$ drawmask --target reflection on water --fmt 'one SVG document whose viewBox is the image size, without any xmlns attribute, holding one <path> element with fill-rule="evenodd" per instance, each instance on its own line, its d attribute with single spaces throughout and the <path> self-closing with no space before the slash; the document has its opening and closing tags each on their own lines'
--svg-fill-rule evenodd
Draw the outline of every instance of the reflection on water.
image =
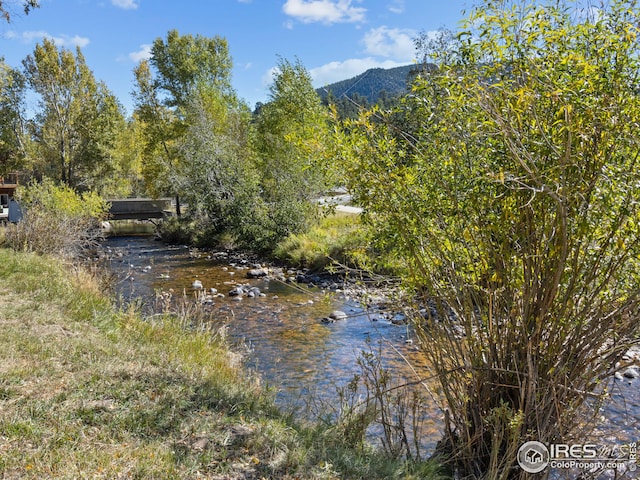
<svg viewBox="0 0 640 480">
<path fill-rule="evenodd" d="M 175 295 L 193 295 L 192 282 L 196 279 L 201 281 L 205 289 L 216 288 L 225 297 L 215 299 L 211 310 L 212 320 L 228 325 L 230 337 L 249 346 L 248 365 L 260 372 L 263 379 L 278 390 L 277 400 L 282 405 L 292 404 L 303 405 L 308 399 L 321 399 L 329 403 L 337 401 L 336 387 L 344 387 L 360 370 L 357 363 L 360 352 L 373 350 L 380 353 L 382 365 L 391 371 L 397 383 L 412 382 L 417 379 L 414 369 L 427 378 L 430 374 L 425 358 L 412 342 L 412 332 L 408 327 L 395 325 L 378 312 L 366 312 L 357 303 L 343 295 L 295 286 L 268 279 L 247 279 L 245 266 L 229 264 L 227 260 L 192 256 L 187 248 L 166 246 L 147 237 L 115 237 L 105 241 L 105 248 L 112 249 L 111 269 L 120 280 L 117 290 L 125 299 L 139 298 L 151 304 L 156 291 L 173 291 Z M 618 381 L 611 392 L 612 398 L 604 409 L 598 437 L 601 442 L 619 443 L 638 439 L 640 430 L 640 380 Z M 426 425 L 422 433 L 428 437 L 427 447 L 432 448 L 441 435 L 441 413 L 434 401 L 425 407 Z M 239 299 L 226 295 L 235 285 L 248 283 L 259 288 L 267 296 Z M 347 320 L 324 324 L 319 321 L 334 310 L 342 310 L 350 316 Z"/>
<path fill-rule="evenodd" d="M 424 357 L 414 344 L 411 330 L 406 326 L 394 325 L 379 312 L 366 312 L 353 300 L 338 293 L 330 293 L 314 288 L 267 279 L 247 279 L 245 266 L 230 264 L 228 260 L 193 256 L 187 248 L 168 246 L 145 237 L 113 237 L 104 242 L 113 257 L 111 268 L 119 280 L 117 291 L 126 299 L 138 298 L 151 305 L 157 291 L 172 291 L 174 295 L 193 295 L 192 282 L 199 279 L 206 290 L 214 288 L 226 296 L 215 299 L 211 309 L 212 321 L 226 323 L 230 337 L 249 348 L 247 364 L 258 371 L 266 382 L 277 390 L 277 402 L 285 406 L 305 407 L 307 402 L 323 401 L 335 407 L 338 387 L 344 387 L 360 370 L 357 360 L 363 350 L 381 354 L 381 364 L 392 373 L 397 384 L 417 381 L 415 369 L 425 376 L 429 375 Z M 440 436 L 441 414 L 434 402 L 427 410 L 423 433 L 430 437 L 426 447 L 433 447 Z M 250 284 L 259 288 L 267 296 L 240 299 L 226 295 L 237 284 Z M 348 314 L 347 320 L 325 323 L 319 321 L 335 310 L 341 310 Z"/>
</svg>

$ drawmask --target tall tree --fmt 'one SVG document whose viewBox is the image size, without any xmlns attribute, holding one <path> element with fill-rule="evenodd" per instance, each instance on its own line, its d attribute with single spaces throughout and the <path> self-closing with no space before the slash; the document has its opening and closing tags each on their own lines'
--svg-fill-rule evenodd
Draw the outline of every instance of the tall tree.
<svg viewBox="0 0 640 480">
<path fill-rule="evenodd" d="M 158 38 L 154 41 L 151 51 L 151 63 L 157 71 L 156 86 L 167 94 L 165 102 L 170 107 L 180 107 L 186 105 L 191 94 L 199 84 L 203 84 L 223 93 L 228 94 L 232 93 L 231 80 L 232 61 L 228 49 L 227 41 L 223 38 L 218 36 L 210 37 L 186 35 L 180 35 L 176 29 L 168 32 L 166 40 Z"/>
<path fill-rule="evenodd" d="M 0 176 L 7 173 L 21 169 L 25 155 L 25 144 L 26 140 L 22 109 L 25 87 L 24 77 L 16 70 L 12 69 L 0 58 Z"/>
<path fill-rule="evenodd" d="M 200 84 L 222 93 L 223 97 L 233 103 L 235 99 L 230 80 L 232 64 L 226 40 L 220 37 L 209 38 L 201 36 L 181 35 L 175 30 L 171 30 L 165 39 L 159 38 L 153 42 L 151 59 L 140 63 L 135 69 L 136 81 L 135 101 L 138 116 L 145 126 L 147 140 L 143 165 L 143 172 L 151 193 L 156 196 L 166 194 L 176 195 L 178 211 L 179 211 L 178 178 L 180 174 L 181 162 L 179 145 L 186 132 L 185 112 L 191 97 Z"/>
<path fill-rule="evenodd" d="M 270 92 L 269 102 L 263 105 L 256 119 L 256 137 L 255 144 L 262 181 L 264 199 L 269 206 L 269 214 L 274 240 L 305 228 L 317 209 L 312 202 L 325 188 L 325 151 L 329 139 L 328 112 L 312 85 L 310 75 L 299 60 L 292 62 L 281 58 Z"/>
<path fill-rule="evenodd" d="M 158 89 L 152 77 L 151 67 L 149 61 L 142 61 L 134 70 L 137 86 L 134 96 L 136 107 L 135 117 L 142 127 L 144 141 L 142 170 L 147 192 L 152 196 L 156 197 L 166 194 L 176 194 L 174 173 L 176 168 L 177 158 L 175 139 L 179 137 L 175 131 L 177 120 L 173 111 L 160 102 Z"/>
<path fill-rule="evenodd" d="M 104 84 L 96 82 L 79 48 L 74 53 L 65 49 L 58 49 L 51 40 L 46 39 L 36 46 L 33 55 L 29 55 L 23 62 L 26 79 L 29 85 L 40 97 L 39 108 L 34 122 L 35 128 L 33 134 L 39 146 L 42 173 L 75 188 L 89 189 L 96 186 L 97 177 L 96 172 L 103 171 L 112 160 L 111 153 L 116 133 L 122 126 L 123 118 L 122 108 Z"/>
<path fill-rule="evenodd" d="M 217 89 L 201 86 L 191 97 L 186 110 L 187 132 L 181 146 L 181 153 L 184 163 L 179 181 L 180 187 L 189 206 L 189 216 L 198 223 L 203 236 L 211 237 L 223 233 L 233 234 L 238 242 L 246 246 L 259 246 L 259 228 L 262 203 L 260 198 L 257 172 L 253 163 L 248 142 L 251 116 L 248 107 L 242 105 L 232 108 Z"/>
<path fill-rule="evenodd" d="M 443 402 L 448 414 L 444 449 L 459 477 L 502 479 L 531 477 L 517 466 L 518 448 L 529 439 L 547 444 L 587 438 L 581 428 L 589 424 L 585 402 L 606 393 L 606 383 L 630 346 L 637 342 L 640 310 L 640 168 L 640 143 L 637 132 L 640 121 L 638 22 L 640 15 L 636 1 L 612 0 L 593 15 L 577 10 L 573 1 L 526 2 L 514 1 L 484 1 L 445 50 L 434 51 L 439 68 L 419 75 L 402 109 L 412 112 L 413 135 L 399 135 L 394 124 L 364 117 L 345 133 L 352 185 L 373 226 L 413 267 L 413 285 L 416 292 L 426 292 L 439 314 L 416 315 L 417 330 L 440 381 Z"/>
</svg>

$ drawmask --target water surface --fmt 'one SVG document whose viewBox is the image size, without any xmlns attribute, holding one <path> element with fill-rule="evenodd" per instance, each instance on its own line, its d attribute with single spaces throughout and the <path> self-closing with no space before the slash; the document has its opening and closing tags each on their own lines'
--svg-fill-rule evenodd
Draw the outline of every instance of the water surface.
<svg viewBox="0 0 640 480">
<path fill-rule="evenodd" d="M 301 285 L 263 279 L 248 280 L 246 274 L 248 265 L 205 254 L 195 254 L 185 247 L 167 246 L 148 237 L 112 237 L 103 244 L 111 253 L 110 267 L 117 279 L 117 292 L 127 299 L 137 298 L 151 306 L 158 292 L 170 292 L 174 296 L 194 297 L 193 280 L 200 280 L 205 290 L 213 288 L 224 294 L 223 298 L 214 298 L 210 308 L 211 321 L 226 325 L 233 341 L 248 353 L 247 364 L 258 371 L 263 379 L 277 390 L 277 402 L 284 406 L 306 406 L 310 403 L 335 407 L 338 400 L 337 388 L 343 387 L 361 372 L 358 362 L 362 352 L 373 352 L 380 356 L 382 365 L 391 372 L 397 384 L 418 381 L 417 371 L 425 378 L 432 374 L 423 355 L 416 347 L 411 329 L 405 325 L 396 325 L 380 311 L 368 311 L 342 293 L 332 293 Z M 617 444 L 640 439 L 640 380 L 612 382 L 610 400 L 601 413 L 601 421 L 594 439 L 602 444 Z M 442 414 L 427 390 L 419 385 L 425 398 L 422 436 L 426 439 L 426 448 L 433 448 L 442 435 Z M 250 284 L 259 288 L 266 296 L 238 300 L 226 294 L 238 284 Z M 342 310 L 350 316 L 345 320 L 327 324 L 319 321 L 335 310 Z M 424 382 L 431 390 L 436 388 L 434 382 Z"/>
</svg>

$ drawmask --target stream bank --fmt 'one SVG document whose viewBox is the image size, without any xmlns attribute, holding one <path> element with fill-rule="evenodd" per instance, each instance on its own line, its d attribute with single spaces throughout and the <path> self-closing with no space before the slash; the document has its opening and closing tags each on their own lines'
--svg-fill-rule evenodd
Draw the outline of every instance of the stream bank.
<svg viewBox="0 0 640 480">
<path fill-rule="evenodd" d="M 123 298 L 140 298 L 149 304 L 164 296 L 205 299 L 213 321 L 226 328 L 237 347 L 244 352 L 247 365 L 258 372 L 277 392 L 277 401 L 282 406 L 300 411 L 310 408 L 312 414 L 335 405 L 339 398 L 338 391 L 359 374 L 362 352 L 380 354 L 382 366 L 390 371 L 400 384 L 417 380 L 416 372 L 429 372 L 429 366 L 416 344 L 411 327 L 403 324 L 394 312 L 380 307 L 388 292 L 375 291 L 371 296 L 357 284 L 341 283 L 334 278 L 310 275 L 301 271 L 266 267 L 254 257 L 229 255 L 225 252 L 204 252 L 182 247 L 168 246 L 148 238 L 122 237 L 107 240 L 106 248 L 111 250 L 111 268 L 119 282 L 118 289 Z M 640 429 L 640 380 L 633 378 L 634 366 L 627 376 L 621 375 L 611 382 L 610 398 L 601 413 L 602 419 L 595 435 L 602 443 L 613 444 L 635 440 Z M 432 450 L 441 435 L 441 412 L 429 391 L 425 392 L 423 427 L 420 434 L 425 440 L 425 450 Z M 262 295 L 228 295 L 231 291 L 243 286 L 257 288 Z M 337 311 L 346 313 L 345 320 L 324 321 Z M 629 358 L 630 363 L 638 363 L 638 351 L 631 351 Z M 201 288 L 193 289 L 193 282 L 201 282 Z M 429 388 L 438 388 L 431 382 Z"/>
</svg>

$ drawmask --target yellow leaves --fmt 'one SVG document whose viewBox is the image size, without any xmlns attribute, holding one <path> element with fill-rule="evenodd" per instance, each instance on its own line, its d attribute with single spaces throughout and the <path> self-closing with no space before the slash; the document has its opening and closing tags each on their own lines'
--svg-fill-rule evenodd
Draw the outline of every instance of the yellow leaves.
<svg viewBox="0 0 640 480">
<path fill-rule="evenodd" d="M 450 239 L 446 238 L 442 241 L 442 247 L 443 251 L 448 252 L 453 252 L 454 248 L 454 246 Z"/>
<path fill-rule="evenodd" d="M 463 237 L 465 241 L 469 243 L 473 241 L 473 236 L 469 228 L 465 228 L 463 232 Z"/>
<path fill-rule="evenodd" d="M 636 28 L 631 26 L 632 25 L 626 25 L 625 32 L 625 38 L 626 42 L 631 44 L 636 42 L 637 34 Z"/>
<path fill-rule="evenodd" d="M 521 107 L 528 103 L 529 103 L 529 99 L 531 95 L 531 91 L 528 88 L 522 87 L 515 91 L 516 99 L 516 107 Z"/>
</svg>

